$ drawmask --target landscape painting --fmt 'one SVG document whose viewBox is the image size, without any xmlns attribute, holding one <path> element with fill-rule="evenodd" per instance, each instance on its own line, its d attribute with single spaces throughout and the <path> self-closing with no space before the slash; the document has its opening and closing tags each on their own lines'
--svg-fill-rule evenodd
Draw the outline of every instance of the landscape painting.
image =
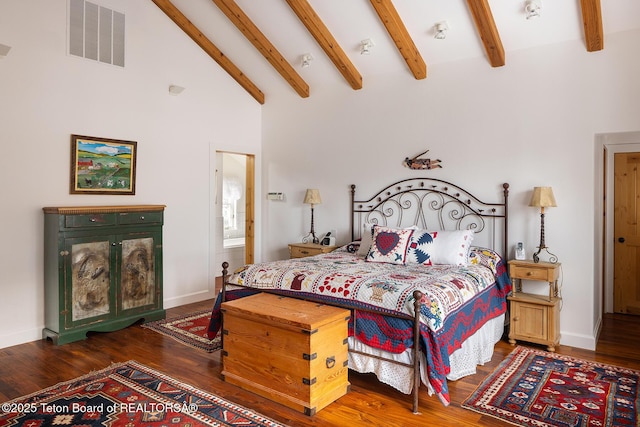
<svg viewBox="0 0 640 427">
<path fill-rule="evenodd" d="M 135 195 L 135 181 L 137 146 L 137 142 L 76 135 L 71 135 L 71 177 L 70 194 L 84 193 L 99 194 L 116 194 Z"/>
</svg>

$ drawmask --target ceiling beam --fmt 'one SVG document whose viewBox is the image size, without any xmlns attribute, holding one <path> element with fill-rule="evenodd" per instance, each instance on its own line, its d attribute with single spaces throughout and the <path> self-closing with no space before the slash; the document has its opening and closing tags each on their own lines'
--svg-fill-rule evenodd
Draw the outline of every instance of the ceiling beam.
<svg viewBox="0 0 640 427">
<path fill-rule="evenodd" d="M 474 19 L 477 29 L 483 43 L 490 63 L 492 67 L 499 67 L 505 65 L 505 52 L 489 5 L 487 0 L 467 0 L 468 6 Z"/>
<path fill-rule="evenodd" d="M 214 45 L 208 38 L 181 13 L 169 0 L 151 0 L 180 28 L 214 60 L 237 82 L 251 95 L 261 104 L 265 103 L 264 93 Z"/>
<path fill-rule="evenodd" d="M 390 36 L 395 43 L 399 51 L 416 79 L 424 79 L 427 75 L 427 68 L 423 59 L 400 17 L 397 12 L 391 0 L 370 0 L 380 19 L 386 28 Z"/>
<path fill-rule="evenodd" d="M 601 6 L 600 0 L 581 0 L 581 5 L 584 28 L 585 42 L 588 53 L 601 50 L 604 48 L 604 40 L 602 19 Z"/>
<path fill-rule="evenodd" d="M 276 48 L 264 35 L 251 20 L 235 2 L 234 0 L 212 0 L 216 5 L 269 62 L 275 69 L 303 99 L 309 97 L 309 86 L 280 53 Z"/>
<path fill-rule="evenodd" d="M 362 89 L 362 77 L 358 71 L 325 25 L 310 5 L 307 0 L 286 0 L 290 7 L 334 64 L 339 71 L 354 90 Z"/>
</svg>

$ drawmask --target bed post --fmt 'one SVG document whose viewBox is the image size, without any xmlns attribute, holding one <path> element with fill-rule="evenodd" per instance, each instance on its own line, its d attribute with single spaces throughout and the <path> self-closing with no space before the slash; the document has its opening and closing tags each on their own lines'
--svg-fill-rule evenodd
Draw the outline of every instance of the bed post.
<svg viewBox="0 0 640 427">
<path fill-rule="evenodd" d="M 421 302 L 423 294 L 418 290 L 413 291 L 414 303 L 414 314 L 413 337 L 413 367 L 414 371 L 413 386 L 413 408 L 412 410 L 414 414 L 418 414 L 419 400 L 420 376 L 420 347 L 421 343 L 420 324 L 420 318 L 422 302 Z"/>
<path fill-rule="evenodd" d="M 504 207 L 505 211 L 504 216 L 504 230 L 503 255 L 503 259 L 507 261 L 509 252 L 508 245 L 508 204 L 509 186 L 508 182 L 503 184 L 504 202 Z"/>
<path fill-rule="evenodd" d="M 226 287 L 228 276 L 228 271 L 229 263 L 225 261 L 222 264 L 222 280 L 221 299 L 221 303 L 225 302 L 226 294 Z M 223 349 L 224 349 L 224 315 L 221 314 L 220 319 L 220 327 L 218 333 L 220 337 L 220 342 Z M 220 351 L 220 362 L 222 366 L 223 360 L 224 351 Z"/>
<path fill-rule="evenodd" d="M 223 267 L 222 274 L 222 296 L 221 301 L 224 302 L 226 301 L 226 286 L 228 275 L 228 269 L 229 265 L 226 261 L 222 263 L 222 269 Z"/>
<path fill-rule="evenodd" d="M 351 239 L 350 241 L 353 242 L 355 239 L 354 221 L 354 217 L 355 213 L 354 212 L 355 190 L 356 187 L 353 183 L 351 186 L 350 184 L 351 192 L 351 197 L 350 210 L 351 214 L 350 217 Z"/>
</svg>

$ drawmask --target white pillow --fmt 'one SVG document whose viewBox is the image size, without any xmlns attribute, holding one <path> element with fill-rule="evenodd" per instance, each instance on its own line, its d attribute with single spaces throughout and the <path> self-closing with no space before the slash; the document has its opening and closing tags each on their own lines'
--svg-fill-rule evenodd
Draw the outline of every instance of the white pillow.
<svg viewBox="0 0 640 427">
<path fill-rule="evenodd" d="M 430 232 L 433 238 L 431 257 L 431 262 L 434 264 L 467 265 L 469 253 L 474 236 L 474 230 L 457 230 L 455 231 L 436 231 Z"/>
<path fill-rule="evenodd" d="M 366 257 L 370 250 L 371 246 L 373 242 L 372 238 L 373 232 L 373 228 L 374 224 L 370 223 L 364 223 L 362 232 L 360 245 L 357 254 L 362 257 Z"/>
</svg>

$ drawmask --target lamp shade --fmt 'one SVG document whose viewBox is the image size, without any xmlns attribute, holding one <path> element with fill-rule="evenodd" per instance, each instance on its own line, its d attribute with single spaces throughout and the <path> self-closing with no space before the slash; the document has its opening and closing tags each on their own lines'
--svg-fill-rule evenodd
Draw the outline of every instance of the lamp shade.
<svg viewBox="0 0 640 427">
<path fill-rule="evenodd" d="M 304 200 L 305 205 L 306 204 L 320 204 L 322 203 L 319 191 L 318 189 L 307 189 L 306 192 Z"/>
<path fill-rule="evenodd" d="M 529 206 L 534 207 L 555 207 L 557 206 L 555 198 L 551 187 L 534 187 L 533 192 Z"/>
</svg>

